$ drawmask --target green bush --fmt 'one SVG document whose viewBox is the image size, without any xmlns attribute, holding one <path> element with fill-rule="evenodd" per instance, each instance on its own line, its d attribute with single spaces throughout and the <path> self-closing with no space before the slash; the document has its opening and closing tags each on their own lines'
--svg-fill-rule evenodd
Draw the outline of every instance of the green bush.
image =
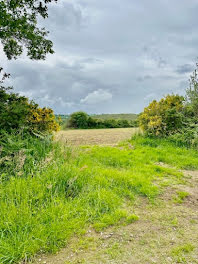
<svg viewBox="0 0 198 264">
<path fill-rule="evenodd" d="M 30 106 L 28 103 L 28 98 L 24 97 L 25 96 L 20 96 L 14 93 L 9 93 L 9 90 L 5 88 L 1 87 L 0 88 L 0 130 L 3 130 L 10 131 L 13 129 L 17 129 L 28 126 L 28 118 L 30 111 Z"/>
<path fill-rule="evenodd" d="M 68 127 L 75 128 L 83 129 L 84 128 L 88 128 L 88 118 L 89 118 L 87 114 L 85 112 L 81 112 L 81 111 L 79 112 L 75 112 L 71 114 L 68 124 Z"/>
<path fill-rule="evenodd" d="M 3 130 L 10 132 L 14 129 L 17 130 L 21 129 L 26 130 L 29 132 L 32 131 L 37 132 L 50 133 L 59 129 L 59 125 L 56 121 L 56 119 L 52 109 L 48 108 L 41 108 L 35 103 L 33 101 L 29 102 L 28 98 L 12 92 L 8 89 L 0 86 L 0 131 Z"/>
<path fill-rule="evenodd" d="M 168 137 L 171 139 L 171 140 L 177 143 L 177 145 L 183 146 L 184 145 L 188 147 L 197 147 L 198 145 L 198 124 L 193 123 L 189 123 L 188 126 L 186 126 L 181 129 L 176 133 Z"/>
<path fill-rule="evenodd" d="M 134 127 L 138 126 L 137 121 L 135 120 L 130 121 L 126 120 L 104 119 L 106 120 L 98 119 L 94 118 L 88 115 L 87 113 L 83 112 L 74 112 L 70 117 L 68 122 L 67 123 L 67 127 L 79 129 L 96 128 L 121 128 Z"/>
<path fill-rule="evenodd" d="M 131 126 L 131 125 L 128 120 L 118 120 L 117 122 L 117 126 L 120 128 L 126 128 Z"/>
</svg>

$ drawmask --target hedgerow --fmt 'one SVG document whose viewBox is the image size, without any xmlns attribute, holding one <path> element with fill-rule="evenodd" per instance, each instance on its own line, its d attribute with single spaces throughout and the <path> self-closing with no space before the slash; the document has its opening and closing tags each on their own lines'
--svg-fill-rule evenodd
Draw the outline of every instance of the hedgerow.
<svg viewBox="0 0 198 264">
<path fill-rule="evenodd" d="M 94 118 L 88 115 L 87 113 L 83 112 L 75 112 L 70 116 L 67 127 L 72 128 L 80 129 L 97 128 L 122 128 L 135 127 L 137 126 L 137 122 L 135 119 L 134 121 L 122 120 L 109 119 L 103 120 Z"/>
</svg>

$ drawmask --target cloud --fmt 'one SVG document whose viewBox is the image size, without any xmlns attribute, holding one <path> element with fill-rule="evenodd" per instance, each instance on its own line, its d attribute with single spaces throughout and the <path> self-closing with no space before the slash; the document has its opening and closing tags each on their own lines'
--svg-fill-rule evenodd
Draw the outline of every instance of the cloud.
<svg viewBox="0 0 198 264">
<path fill-rule="evenodd" d="M 168 1 L 128 0 L 123 1 L 107 0 L 60 0 L 55 4 L 50 4 L 49 18 L 39 23 L 50 31 L 49 39 L 53 39 L 55 54 L 47 56 L 46 61 L 30 61 L 24 56 L 16 61 L 7 61 L 0 45 L 0 62 L 7 72 L 11 73 L 9 84 L 14 86 L 14 90 L 28 96 L 43 106 L 52 107 L 56 113 L 70 113 L 74 111 L 83 110 L 89 113 L 98 113 L 141 112 L 151 99 L 157 99 L 169 93 L 184 93 L 188 85 L 188 78 L 196 63 L 198 42 L 197 25 L 198 0 L 182 0 Z"/>
<path fill-rule="evenodd" d="M 189 73 L 193 71 L 194 67 L 192 64 L 186 64 L 178 66 L 176 72 L 180 74 L 184 74 Z"/>
<path fill-rule="evenodd" d="M 112 94 L 110 92 L 100 89 L 97 90 L 90 93 L 84 98 L 80 100 L 81 103 L 86 104 L 91 104 L 89 105 L 97 104 L 101 103 L 106 102 L 112 99 Z"/>
</svg>

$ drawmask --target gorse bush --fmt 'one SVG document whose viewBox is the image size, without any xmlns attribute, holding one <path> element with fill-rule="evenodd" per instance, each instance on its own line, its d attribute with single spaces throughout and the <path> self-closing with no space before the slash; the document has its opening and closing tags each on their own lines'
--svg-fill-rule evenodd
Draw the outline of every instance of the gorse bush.
<svg viewBox="0 0 198 264">
<path fill-rule="evenodd" d="M 198 67 L 198 63 L 195 70 L 190 78 L 190 83 L 189 87 L 186 91 L 186 98 L 178 95 L 168 95 L 162 99 L 158 103 L 155 99 L 149 106 L 145 108 L 143 113 L 139 117 L 139 123 L 144 132 L 148 135 L 153 136 L 167 136 L 173 141 L 177 142 L 177 144 L 198 147 L 198 77 L 197 73 Z"/>
<path fill-rule="evenodd" d="M 68 124 L 67 126 L 71 128 L 85 129 L 92 128 L 119 128 L 136 127 L 137 125 L 137 121 L 135 120 L 130 121 L 126 120 L 104 119 L 106 120 L 97 119 L 90 116 L 87 113 L 83 112 L 76 112 L 72 114 L 71 115 L 69 119 Z"/>
<path fill-rule="evenodd" d="M 182 96 L 176 95 L 168 95 L 164 98 L 163 98 L 158 102 L 155 100 L 149 104 L 149 106 L 145 108 L 143 113 L 140 115 L 139 120 L 140 127 L 149 135 L 162 136 L 166 136 L 178 132 L 181 127 L 182 127 L 183 121 L 184 99 Z"/>
<path fill-rule="evenodd" d="M 45 132 L 50 133 L 54 131 L 58 131 L 60 129 L 60 125 L 59 124 L 60 120 L 56 120 L 53 110 L 49 108 L 41 108 L 37 106 L 39 105 L 34 104 L 32 106 L 31 104 L 31 109 L 28 121 L 28 124 L 33 131 Z"/>
<path fill-rule="evenodd" d="M 8 131 L 17 130 L 22 128 L 30 132 L 33 131 L 48 133 L 53 131 L 57 131 L 59 129 L 59 125 L 56 121 L 55 116 L 52 109 L 48 108 L 41 108 L 35 103 L 33 101 L 29 102 L 28 98 L 19 95 L 8 91 L 11 89 L 7 89 L 3 87 L 0 87 L 0 130 L 4 130 Z"/>
</svg>

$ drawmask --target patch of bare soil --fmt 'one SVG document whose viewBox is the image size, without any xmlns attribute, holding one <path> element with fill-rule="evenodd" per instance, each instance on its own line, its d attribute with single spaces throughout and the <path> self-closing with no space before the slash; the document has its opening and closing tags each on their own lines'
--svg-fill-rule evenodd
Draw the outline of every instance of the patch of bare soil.
<svg viewBox="0 0 198 264">
<path fill-rule="evenodd" d="M 105 232 L 97 233 L 91 229 L 87 231 L 86 235 L 74 238 L 65 249 L 61 250 L 58 254 L 54 255 L 43 256 L 33 263 L 60 264 L 78 263 L 91 264 L 110 264 L 148 264 L 152 263 L 163 264 L 172 264 L 181 263 L 194 264 L 198 263 L 198 175 L 198 171 L 183 171 L 185 178 L 185 184 L 170 188 L 163 194 L 155 204 L 149 203 L 144 198 L 140 198 L 136 205 L 136 209 L 135 213 L 140 216 L 140 220 L 132 224 L 125 226 L 114 227 L 108 228 Z M 178 203 L 173 199 L 177 192 L 188 192 L 188 196 L 184 198 L 183 202 Z"/>
</svg>

